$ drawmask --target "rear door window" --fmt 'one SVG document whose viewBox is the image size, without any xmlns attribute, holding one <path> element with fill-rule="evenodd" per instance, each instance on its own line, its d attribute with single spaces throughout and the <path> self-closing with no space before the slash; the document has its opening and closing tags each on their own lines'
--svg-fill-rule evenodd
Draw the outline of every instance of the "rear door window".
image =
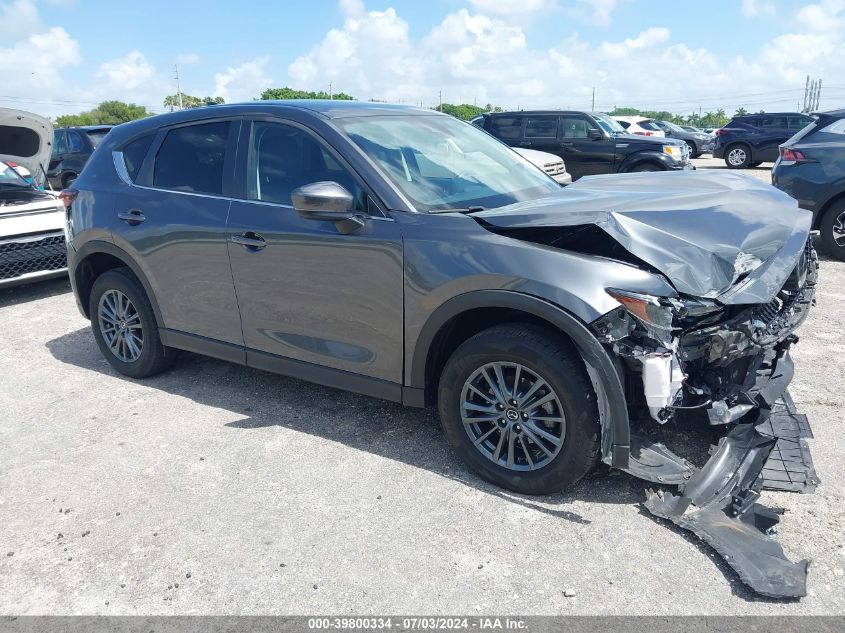
<svg viewBox="0 0 845 633">
<path fill-rule="evenodd" d="M 503 140 L 518 140 L 522 138 L 523 121 L 523 117 L 519 116 L 499 116 L 491 118 L 490 125 L 490 132 L 496 137 Z"/>
<path fill-rule="evenodd" d="M 78 153 L 83 151 L 84 147 L 83 141 L 81 136 L 79 132 L 71 130 L 67 132 L 68 148 L 69 152 L 74 153 Z"/>
<path fill-rule="evenodd" d="M 787 127 L 786 117 L 782 116 L 761 116 L 759 120 L 759 127 L 764 130 L 773 130 L 786 129 Z"/>
<path fill-rule="evenodd" d="M 810 117 L 794 116 L 789 116 L 788 119 L 788 129 L 797 131 L 802 129 L 814 121 Z"/>
<path fill-rule="evenodd" d="M 526 139 L 554 139 L 557 135 L 557 117 L 545 117 L 541 118 L 532 118 L 526 119 L 525 126 L 525 131 L 524 135 Z"/>
<path fill-rule="evenodd" d="M 180 191 L 222 195 L 224 167 L 230 125 L 229 121 L 190 125 L 170 130 L 162 143 L 155 160 L 153 186 Z"/>
</svg>

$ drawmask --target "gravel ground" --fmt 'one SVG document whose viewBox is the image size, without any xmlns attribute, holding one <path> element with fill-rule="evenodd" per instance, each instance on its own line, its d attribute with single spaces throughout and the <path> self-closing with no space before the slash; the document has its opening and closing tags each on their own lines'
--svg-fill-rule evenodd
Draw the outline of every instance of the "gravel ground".
<svg viewBox="0 0 845 633">
<path fill-rule="evenodd" d="M 640 509 L 646 484 L 619 472 L 597 472 L 568 493 L 542 498 L 521 497 L 494 488 L 467 472 L 443 440 L 436 415 L 184 353 L 171 372 L 142 382 L 119 377 L 101 357 L 63 279 L 0 292 L 0 412 L 0 614 L 382 614 L 387 613 L 470 614 L 845 614 L 845 506 L 842 462 L 845 414 L 841 402 L 845 264 L 824 260 L 817 302 L 794 354 L 798 370 L 792 391 L 799 408 L 809 415 L 816 437 L 811 443 L 822 484 L 815 495 L 765 493 L 764 502 L 787 508 L 778 536 L 791 559 L 810 558 L 809 597 L 797 602 L 756 599 L 706 545 Z"/>
</svg>

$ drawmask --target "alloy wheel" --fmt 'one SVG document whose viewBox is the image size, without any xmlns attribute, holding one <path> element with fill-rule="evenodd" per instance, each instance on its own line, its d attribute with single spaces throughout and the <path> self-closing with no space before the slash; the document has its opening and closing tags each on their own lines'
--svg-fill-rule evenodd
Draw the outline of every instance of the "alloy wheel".
<svg viewBox="0 0 845 633">
<path fill-rule="evenodd" d="M 737 166 L 741 165 L 745 162 L 746 158 L 746 151 L 741 148 L 732 148 L 728 155 L 728 160 L 731 165 Z"/>
<path fill-rule="evenodd" d="M 100 331 L 107 346 L 114 356 L 124 363 L 132 363 L 139 359 L 143 350 L 143 330 L 139 313 L 129 298 L 122 292 L 114 288 L 104 293 L 99 300 L 98 309 L 98 320 Z"/>
<path fill-rule="evenodd" d="M 466 431 L 476 448 L 491 461 L 509 470 L 528 471 L 543 467 L 555 458 L 562 448 L 566 432 L 566 422 L 561 402 L 551 385 L 539 374 L 520 364 L 511 362 L 493 362 L 478 368 L 464 383 L 461 396 L 461 417 Z"/>
<path fill-rule="evenodd" d="M 845 248 L 845 211 L 842 211 L 834 220 L 832 227 L 832 237 L 837 246 L 841 248 Z"/>
</svg>

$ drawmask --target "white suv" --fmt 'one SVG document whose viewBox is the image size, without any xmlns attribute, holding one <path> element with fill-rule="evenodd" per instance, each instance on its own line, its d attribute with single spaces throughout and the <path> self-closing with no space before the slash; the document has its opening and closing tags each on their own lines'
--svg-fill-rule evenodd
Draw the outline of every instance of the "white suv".
<svg viewBox="0 0 845 633">
<path fill-rule="evenodd" d="M 665 137 L 665 132 L 658 127 L 654 120 L 640 116 L 615 116 L 614 119 L 625 129 L 627 133 L 632 134 L 661 138 Z"/>
</svg>

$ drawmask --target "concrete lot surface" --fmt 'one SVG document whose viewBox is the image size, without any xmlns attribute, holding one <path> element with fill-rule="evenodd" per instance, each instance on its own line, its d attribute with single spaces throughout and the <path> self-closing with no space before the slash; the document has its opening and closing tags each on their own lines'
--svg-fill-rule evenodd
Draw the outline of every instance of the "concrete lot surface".
<svg viewBox="0 0 845 633">
<path fill-rule="evenodd" d="M 845 409 L 842 404 L 845 264 L 823 260 L 818 304 L 800 333 L 792 392 L 800 409 L 809 415 L 816 436 L 811 445 L 822 484 L 815 495 L 764 493 L 765 504 L 788 508 L 779 527 L 779 539 L 791 559 L 811 558 L 808 598 L 791 602 L 756 599 L 707 546 L 641 510 L 646 484 L 621 473 L 596 472 L 570 492 L 543 498 L 520 497 L 488 485 L 467 471 L 446 444 L 433 414 L 184 353 L 170 373 L 139 382 L 116 375 L 97 350 L 87 322 L 79 315 L 65 280 L 0 291 L 0 614 L 387 614 L 845 614 L 845 473 Z"/>
</svg>

